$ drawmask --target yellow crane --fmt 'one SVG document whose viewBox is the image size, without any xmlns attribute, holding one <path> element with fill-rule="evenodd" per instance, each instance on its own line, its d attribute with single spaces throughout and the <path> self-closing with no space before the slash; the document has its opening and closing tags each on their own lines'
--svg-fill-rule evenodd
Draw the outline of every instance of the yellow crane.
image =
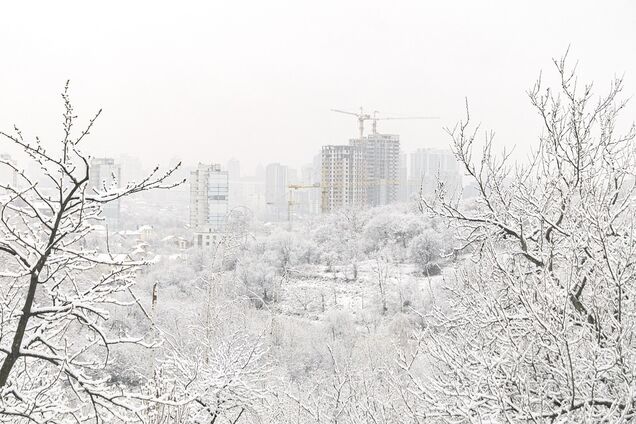
<svg viewBox="0 0 636 424">
<path fill-rule="evenodd" d="M 289 190 L 288 211 L 288 221 L 290 229 L 291 229 L 293 217 L 293 206 L 297 204 L 293 199 L 293 193 L 295 190 L 306 189 L 312 189 L 321 188 L 320 183 L 316 183 L 311 185 L 293 184 L 288 185 Z"/>
</svg>

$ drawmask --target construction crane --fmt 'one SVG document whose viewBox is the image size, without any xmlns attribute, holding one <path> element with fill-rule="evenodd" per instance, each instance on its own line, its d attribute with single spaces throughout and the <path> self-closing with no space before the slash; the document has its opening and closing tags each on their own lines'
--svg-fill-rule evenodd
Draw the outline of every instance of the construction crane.
<svg viewBox="0 0 636 424">
<path fill-rule="evenodd" d="M 311 185 L 291 184 L 288 185 L 289 190 L 288 211 L 288 222 L 291 230 L 292 223 L 293 211 L 293 206 L 297 204 L 293 199 L 293 191 L 301 189 L 312 189 L 321 188 L 320 183 L 316 183 Z"/>
<path fill-rule="evenodd" d="M 367 113 L 364 113 L 364 111 L 362 107 L 360 107 L 360 113 L 356 113 L 337 109 L 331 109 L 331 111 L 355 116 L 358 118 L 359 132 L 359 139 L 362 140 L 364 131 L 364 121 L 372 119 L 371 115 Z"/>
<path fill-rule="evenodd" d="M 435 119 L 439 119 L 439 117 L 431 116 L 422 116 L 392 117 L 378 117 L 379 111 L 374 111 L 372 115 L 364 112 L 364 108 L 360 107 L 360 113 L 353 112 L 337 109 L 331 109 L 331 111 L 350 115 L 357 117 L 359 130 L 359 139 L 362 140 L 364 133 L 364 121 L 371 120 L 372 122 L 372 128 L 373 134 L 377 134 L 377 121 L 382 120 L 409 120 L 420 119 L 424 120 Z"/>
<path fill-rule="evenodd" d="M 377 121 L 382 120 L 429 120 L 440 119 L 439 117 L 433 116 L 420 116 L 398 117 L 379 117 L 376 115 L 380 112 L 374 111 L 372 119 L 372 130 L 373 134 L 377 134 Z"/>
</svg>

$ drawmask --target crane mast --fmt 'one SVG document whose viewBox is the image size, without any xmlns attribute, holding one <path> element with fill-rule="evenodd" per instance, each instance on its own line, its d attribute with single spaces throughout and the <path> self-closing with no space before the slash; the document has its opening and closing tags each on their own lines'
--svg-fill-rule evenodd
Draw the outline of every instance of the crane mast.
<svg viewBox="0 0 636 424">
<path fill-rule="evenodd" d="M 362 140 L 364 133 L 364 121 L 373 119 L 371 115 L 367 113 L 366 114 L 361 106 L 360 108 L 360 112 L 358 113 L 336 109 L 330 109 L 334 112 L 351 115 L 356 117 L 358 121 L 359 139 Z"/>
<path fill-rule="evenodd" d="M 311 185 L 293 184 L 290 184 L 287 186 L 289 190 L 288 211 L 288 222 L 290 229 L 292 228 L 293 214 L 293 206 L 297 204 L 294 200 L 293 195 L 293 191 L 301 189 L 316 189 L 316 188 L 320 189 L 321 187 L 320 183 L 316 183 Z"/>
</svg>

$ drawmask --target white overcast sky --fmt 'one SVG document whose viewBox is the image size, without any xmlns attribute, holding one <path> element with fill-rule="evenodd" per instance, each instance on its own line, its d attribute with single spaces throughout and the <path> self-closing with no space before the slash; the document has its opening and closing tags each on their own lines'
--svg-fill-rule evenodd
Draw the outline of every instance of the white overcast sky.
<svg viewBox="0 0 636 424">
<path fill-rule="evenodd" d="M 74 103 L 81 118 L 101 107 L 105 110 L 89 142 L 91 152 L 98 155 L 138 154 L 147 165 L 178 157 L 187 162 L 223 162 L 238 157 L 246 174 L 258 163 L 281 162 L 296 166 L 310 161 L 323 144 L 344 143 L 357 132 L 355 118 L 330 112 L 330 108 L 355 109 L 361 106 L 390 114 L 441 116 L 441 121 L 402 121 L 381 124 L 381 131 L 401 134 L 403 150 L 444 146 L 448 141 L 440 127 L 450 125 L 462 116 L 465 95 L 469 100 L 474 117 L 495 131 L 500 145 L 527 145 L 537 137 L 537 121 L 524 94 L 541 70 L 551 71 L 551 58 L 562 54 L 570 44 L 572 58 L 579 60 L 580 76 L 604 89 L 615 74 L 626 75 L 626 95 L 636 94 L 636 1 L 387 1 L 313 1 L 287 0 L 251 1 L 16 1 L 0 3 L 0 129 L 19 125 L 26 133 L 50 140 L 59 139 L 61 105 L 58 95 L 66 79 L 71 79 Z M 625 119 L 634 120 L 634 106 Z"/>
</svg>

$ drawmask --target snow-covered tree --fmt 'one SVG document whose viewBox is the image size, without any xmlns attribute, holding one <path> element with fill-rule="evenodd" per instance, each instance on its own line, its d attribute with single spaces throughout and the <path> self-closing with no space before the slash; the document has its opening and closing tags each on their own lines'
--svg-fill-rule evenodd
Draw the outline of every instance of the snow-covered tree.
<svg viewBox="0 0 636 424">
<path fill-rule="evenodd" d="M 428 230 L 417 236 L 412 239 L 409 245 L 409 251 L 412 262 L 416 264 L 424 274 L 433 275 L 439 273 L 440 268 L 438 263 L 442 256 L 442 240 L 438 233 L 431 230 Z"/>
<path fill-rule="evenodd" d="M 63 132 L 60 140 L 50 145 L 26 138 L 16 127 L 12 133 L 0 132 L 1 138 L 19 151 L 38 168 L 51 190 L 39 184 L 37 175 L 28 175 L 11 162 L 0 159 L 0 166 L 12 168 L 20 178 L 17 188 L 1 181 L 2 187 L 8 196 L 0 205 L 0 413 L 1 422 L 99 422 L 105 419 L 131 419 L 137 415 L 136 405 L 130 399 L 136 397 L 128 388 L 108 383 L 107 368 L 111 360 L 110 351 L 114 345 L 153 343 L 141 334 L 131 334 L 111 324 L 110 313 L 120 308 L 136 308 L 140 305 L 133 290 L 136 273 L 144 262 L 89 250 L 83 242 L 100 220 L 104 205 L 139 192 L 175 186 L 166 182 L 176 168 L 161 172 L 157 169 L 139 182 L 127 184 L 104 184 L 97 189 L 89 187 L 90 157 L 80 151 L 100 113 L 96 114 L 81 131 L 74 131 L 77 119 L 69 98 L 68 82 L 62 94 L 64 103 Z"/>
<path fill-rule="evenodd" d="M 169 381 L 169 392 L 175 406 L 168 407 L 169 412 L 163 414 L 172 417 L 184 415 L 182 422 L 191 423 L 244 422 L 263 415 L 262 411 L 268 409 L 268 402 L 271 397 L 270 374 L 272 370 L 266 347 L 263 339 L 264 335 L 250 335 L 244 330 L 213 332 L 201 326 L 194 325 L 180 340 L 171 346 L 161 364 L 162 368 L 160 377 L 161 381 Z"/>
<path fill-rule="evenodd" d="M 633 125 L 620 132 L 618 118 L 626 103 L 619 98 L 623 86 L 621 78 L 613 80 L 606 95 L 594 97 L 591 84 L 582 85 L 563 59 L 554 61 L 559 80 L 557 89 L 544 88 L 540 79 L 528 94 L 544 128 L 530 161 L 521 166 L 513 166 L 507 154 L 495 155 L 491 135 L 486 138 L 482 158 L 473 158 L 477 129 L 472 129 L 468 118 L 451 131 L 456 155 L 479 190 L 477 207 L 467 211 L 440 186 L 435 201 L 424 201 L 425 210 L 449 220 L 464 243 L 475 247 L 477 264 L 465 266 L 458 274 L 458 281 L 449 294 L 448 303 L 430 316 L 425 336 L 420 339 L 427 372 L 418 374 L 403 366 L 413 383 L 411 392 L 420 394 L 411 404 L 418 422 L 580 422 L 631 422 L 636 416 L 634 392 L 636 349 L 636 286 L 635 131 Z"/>
</svg>

